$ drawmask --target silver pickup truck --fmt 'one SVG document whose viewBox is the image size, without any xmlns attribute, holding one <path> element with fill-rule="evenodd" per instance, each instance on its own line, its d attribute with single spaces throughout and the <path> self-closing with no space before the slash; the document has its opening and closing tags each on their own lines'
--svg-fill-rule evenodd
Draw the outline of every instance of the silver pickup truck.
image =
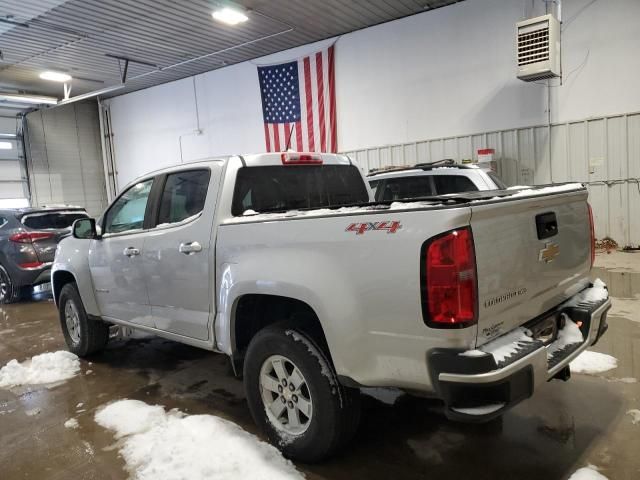
<svg viewBox="0 0 640 480">
<path fill-rule="evenodd" d="M 593 222 L 585 188 L 578 184 L 505 191 L 476 192 L 424 198 L 408 202 L 372 202 L 370 189 L 356 164 L 342 155 L 280 153 L 244 156 L 186 164 L 151 173 L 127 186 L 99 220 L 76 220 L 73 235 L 59 245 L 52 272 L 53 291 L 69 350 L 83 357 L 104 348 L 113 330 L 136 329 L 230 356 L 236 373 L 243 373 L 247 399 L 255 421 L 288 457 L 313 462 L 328 456 L 351 438 L 359 421 L 359 391 L 361 387 L 393 387 L 442 399 L 447 417 L 462 421 L 489 421 L 532 394 L 537 386 L 553 378 L 569 379 L 569 362 L 604 334 L 610 304 L 605 286 L 588 280 L 594 256 Z"/>
</svg>

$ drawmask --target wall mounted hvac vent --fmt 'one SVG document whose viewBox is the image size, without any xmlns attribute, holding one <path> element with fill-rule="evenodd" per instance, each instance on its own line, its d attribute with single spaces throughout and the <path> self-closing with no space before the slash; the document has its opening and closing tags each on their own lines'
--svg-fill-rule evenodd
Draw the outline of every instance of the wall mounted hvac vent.
<svg viewBox="0 0 640 480">
<path fill-rule="evenodd" d="M 560 24 L 552 15 L 548 14 L 517 23 L 517 46 L 518 78 L 525 81 L 533 81 L 561 76 L 560 63 Z"/>
</svg>

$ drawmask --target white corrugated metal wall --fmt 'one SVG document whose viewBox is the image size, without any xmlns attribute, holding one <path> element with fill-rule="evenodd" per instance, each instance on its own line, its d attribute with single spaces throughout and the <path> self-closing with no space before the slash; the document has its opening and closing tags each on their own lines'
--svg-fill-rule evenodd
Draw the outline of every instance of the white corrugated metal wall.
<svg viewBox="0 0 640 480">
<path fill-rule="evenodd" d="M 87 102 L 33 112 L 26 116 L 26 143 L 31 190 L 31 205 L 58 204 L 62 203 L 84 206 L 90 215 L 100 215 L 107 204 L 101 147 L 98 108 L 96 102 Z"/>
<path fill-rule="evenodd" d="M 450 158 L 460 162 L 464 159 L 477 160 L 477 149 L 494 148 L 499 174 L 510 185 L 542 184 L 574 181 L 587 182 L 595 218 L 597 238 L 611 237 L 622 246 L 640 246 L 640 113 L 630 113 L 557 124 L 490 132 L 420 141 L 411 143 L 385 146 L 345 152 L 357 160 L 367 170 L 383 166 L 412 164 Z"/>
<path fill-rule="evenodd" d="M 2 142 L 0 150 L 0 206 L 14 206 L 18 204 L 13 201 L 28 198 L 28 188 L 26 172 L 24 168 L 21 131 L 16 127 L 20 126 L 15 118 L 0 117 L 0 142 Z"/>
</svg>

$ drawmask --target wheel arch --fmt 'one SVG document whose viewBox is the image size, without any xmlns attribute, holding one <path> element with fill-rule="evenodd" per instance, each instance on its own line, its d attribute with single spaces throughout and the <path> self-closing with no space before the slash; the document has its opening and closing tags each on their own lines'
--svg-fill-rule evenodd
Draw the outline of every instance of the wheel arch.
<svg viewBox="0 0 640 480">
<path fill-rule="evenodd" d="M 256 334 L 267 326 L 282 322 L 286 322 L 290 325 L 298 328 L 313 339 L 317 346 L 323 350 L 331 364 L 334 366 L 326 334 L 319 316 L 309 303 L 297 298 L 263 293 L 248 293 L 238 297 L 234 305 L 230 330 L 234 361 L 242 361 L 248 345 Z"/>
</svg>

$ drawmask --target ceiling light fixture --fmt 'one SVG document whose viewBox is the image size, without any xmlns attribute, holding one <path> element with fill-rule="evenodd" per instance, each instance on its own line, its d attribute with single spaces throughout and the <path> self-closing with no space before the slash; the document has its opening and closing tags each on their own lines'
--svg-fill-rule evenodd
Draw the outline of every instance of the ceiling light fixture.
<svg viewBox="0 0 640 480">
<path fill-rule="evenodd" d="M 227 7 L 217 10 L 212 13 L 212 17 L 216 20 L 229 25 L 236 25 L 244 22 L 248 20 L 248 16 L 242 12 L 232 8 Z"/>
<path fill-rule="evenodd" d="M 10 150 L 14 147 L 13 146 L 11 142 L 4 141 L 0 141 L 0 150 Z"/>
<path fill-rule="evenodd" d="M 53 97 L 14 94 L 0 93 L 0 101 L 5 101 L 15 103 L 33 104 L 40 105 L 45 104 L 50 105 L 54 105 L 58 103 L 57 98 Z"/>
<path fill-rule="evenodd" d="M 50 81 L 61 82 L 68 82 L 73 79 L 71 76 L 65 73 L 53 71 L 44 71 L 38 76 L 42 79 Z"/>
</svg>

